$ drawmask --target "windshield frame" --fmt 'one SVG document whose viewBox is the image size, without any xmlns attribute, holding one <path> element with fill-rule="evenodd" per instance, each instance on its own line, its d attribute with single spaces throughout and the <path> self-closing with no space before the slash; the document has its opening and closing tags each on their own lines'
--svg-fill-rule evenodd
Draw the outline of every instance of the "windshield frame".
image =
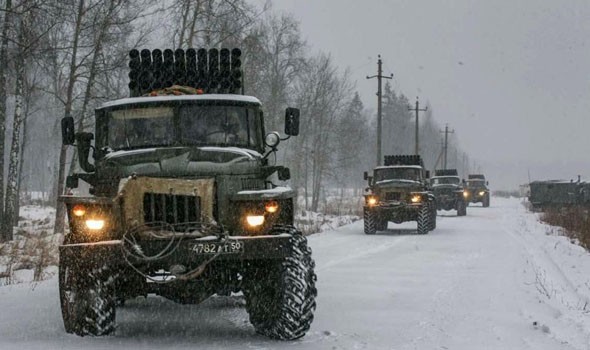
<svg viewBox="0 0 590 350">
<path fill-rule="evenodd" d="M 431 178 L 431 183 L 433 186 L 448 185 L 461 185 L 462 182 L 461 181 L 460 177 L 456 176 L 438 176 Z M 437 184 L 437 180 L 441 180 L 442 179 L 455 179 L 458 181 L 456 182 L 438 182 Z"/>
<path fill-rule="evenodd" d="M 230 147 L 235 147 L 255 150 L 260 153 L 264 153 L 264 136 L 265 132 L 263 116 L 260 104 L 251 102 L 236 100 L 216 100 L 218 99 L 189 100 L 176 99 L 165 101 L 160 100 L 154 101 L 145 101 L 122 104 L 96 109 L 96 149 L 102 150 L 109 146 L 109 126 L 111 118 L 111 112 L 118 110 L 159 107 L 173 107 L 173 113 L 172 119 L 173 127 L 173 140 L 175 141 L 170 144 L 154 144 L 119 148 L 116 150 L 130 150 L 146 148 L 169 147 L 203 147 L 207 146 Z M 254 144 L 250 145 L 240 145 L 224 143 L 215 143 L 211 142 L 203 143 L 191 143 L 181 142 L 182 126 L 180 112 L 180 108 L 187 106 L 245 107 L 248 111 L 254 110 L 255 112 L 251 121 L 247 121 L 255 128 Z"/>
</svg>

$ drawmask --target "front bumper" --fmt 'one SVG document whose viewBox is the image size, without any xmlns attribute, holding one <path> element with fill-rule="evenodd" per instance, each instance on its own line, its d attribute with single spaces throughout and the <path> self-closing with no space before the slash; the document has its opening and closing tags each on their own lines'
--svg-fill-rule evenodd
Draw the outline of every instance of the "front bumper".
<svg viewBox="0 0 590 350">
<path fill-rule="evenodd" d="M 191 266 L 200 264 L 214 257 L 216 253 L 198 253 L 194 251 L 195 244 L 200 243 L 217 244 L 237 242 L 243 244 L 243 248 L 240 252 L 218 254 L 214 260 L 238 261 L 255 260 L 282 259 L 287 255 L 291 238 L 291 234 L 278 234 L 280 235 L 248 236 L 228 236 L 226 241 L 214 236 L 199 238 L 181 239 L 173 243 L 173 251 L 161 258 L 147 262 L 138 260 L 126 253 L 124 248 L 133 249 L 128 246 L 124 247 L 122 240 L 116 240 L 93 243 L 65 244 L 59 247 L 61 261 L 65 260 L 84 266 L 90 266 L 106 262 L 114 266 L 123 265 L 128 261 L 134 264 L 166 268 L 175 264 Z M 137 242 L 145 256 L 153 256 L 164 250 L 170 244 L 169 240 L 148 240 Z"/>
</svg>

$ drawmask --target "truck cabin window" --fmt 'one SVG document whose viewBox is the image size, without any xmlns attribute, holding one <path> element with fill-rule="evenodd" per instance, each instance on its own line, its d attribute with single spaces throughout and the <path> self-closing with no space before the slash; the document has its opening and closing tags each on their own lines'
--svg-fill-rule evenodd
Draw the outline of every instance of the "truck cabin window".
<svg viewBox="0 0 590 350">
<path fill-rule="evenodd" d="M 437 178 L 433 178 L 433 185 L 450 184 L 456 185 L 460 183 L 462 181 L 457 177 L 435 177 Z"/>
<path fill-rule="evenodd" d="M 114 150 L 175 145 L 220 146 L 229 146 L 253 148 L 257 149 L 261 142 L 262 137 L 257 117 L 257 109 L 241 106 L 223 106 L 213 105 L 209 106 L 195 105 L 176 107 L 149 107 L 115 110 L 110 112 L 109 125 L 109 147 Z M 179 131 L 174 126 L 176 118 L 180 124 Z M 174 114 L 178 113 L 177 119 Z"/>
<path fill-rule="evenodd" d="M 374 174 L 374 178 L 376 182 L 387 180 L 402 180 L 421 181 L 421 170 L 417 168 L 383 168 L 381 169 L 376 169 Z"/>
</svg>

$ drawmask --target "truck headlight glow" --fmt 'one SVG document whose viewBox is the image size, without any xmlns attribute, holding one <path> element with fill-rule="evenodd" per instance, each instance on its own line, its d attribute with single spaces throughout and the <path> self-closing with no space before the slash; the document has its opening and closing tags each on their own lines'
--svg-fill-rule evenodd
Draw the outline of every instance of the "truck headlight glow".
<svg viewBox="0 0 590 350">
<path fill-rule="evenodd" d="M 246 218 L 246 220 L 249 226 L 252 227 L 256 227 L 261 226 L 264 222 L 264 216 L 262 215 L 248 215 Z"/>
<path fill-rule="evenodd" d="M 481 196 L 482 196 L 486 193 L 484 191 L 480 191 L 479 194 Z"/>
<path fill-rule="evenodd" d="M 411 198 L 411 202 L 413 203 L 417 203 L 421 202 L 422 199 L 420 195 L 413 195 Z"/>
<path fill-rule="evenodd" d="M 469 192 L 465 191 L 464 190 L 463 195 L 464 197 L 468 197 L 469 196 Z"/>
<path fill-rule="evenodd" d="M 91 230 L 100 230 L 104 228 L 105 224 L 105 220 L 103 219 L 89 219 L 85 221 L 86 225 L 87 228 Z"/>
<path fill-rule="evenodd" d="M 276 201 L 273 201 L 266 203 L 265 208 L 266 212 L 271 213 L 275 213 L 278 211 L 279 207 L 278 203 Z"/>
<path fill-rule="evenodd" d="M 369 196 L 368 198 L 367 196 L 367 204 L 370 206 L 375 206 L 378 202 L 378 201 L 377 197 L 373 196 Z"/>
<path fill-rule="evenodd" d="M 86 208 L 82 205 L 78 204 L 73 207 L 72 212 L 73 215 L 79 217 L 84 216 L 86 212 Z"/>
</svg>

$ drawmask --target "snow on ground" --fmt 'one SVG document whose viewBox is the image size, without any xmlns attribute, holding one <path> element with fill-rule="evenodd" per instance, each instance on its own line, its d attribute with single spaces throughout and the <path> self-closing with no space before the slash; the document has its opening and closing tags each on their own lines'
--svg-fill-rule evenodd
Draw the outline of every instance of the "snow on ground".
<svg viewBox="0 0 590 350">
<path fill-rule="evenodd" d="M 467 217 L 455 217 L 453 212 L 440 212 L 437 230 L 427 235 L 415 235 L 415 223 L 390 225 L 388 230 L 373 236 L 364 236 L 361 221 L 309 237 L 317 265 L 318 293 L 316 317 L 308 336 L 296 342 L 271 341 L 254 333 L 240 298 L 215 297 L 200 305 L 178 305 L 161 298 L 136 299 L 117 310 L 118 328 L 113 336 L 99 338 L 74 336 L 64 333 L 61 321 L 56 278 L 34 284 L 21 284 L 0 287 L 0 349 L 182 349 L 195 348 L 218 349 L 579 349 L 590 349 L 590 328 L 587 302 L 590 296 L 590 255 L 564 237 L 553 235 L 553 229 L 538 222 L 535 214 L 526 212 L 516 199 L 507 200 L 494 198 L 491 208 L 469 207 Z"/>
</svg>

